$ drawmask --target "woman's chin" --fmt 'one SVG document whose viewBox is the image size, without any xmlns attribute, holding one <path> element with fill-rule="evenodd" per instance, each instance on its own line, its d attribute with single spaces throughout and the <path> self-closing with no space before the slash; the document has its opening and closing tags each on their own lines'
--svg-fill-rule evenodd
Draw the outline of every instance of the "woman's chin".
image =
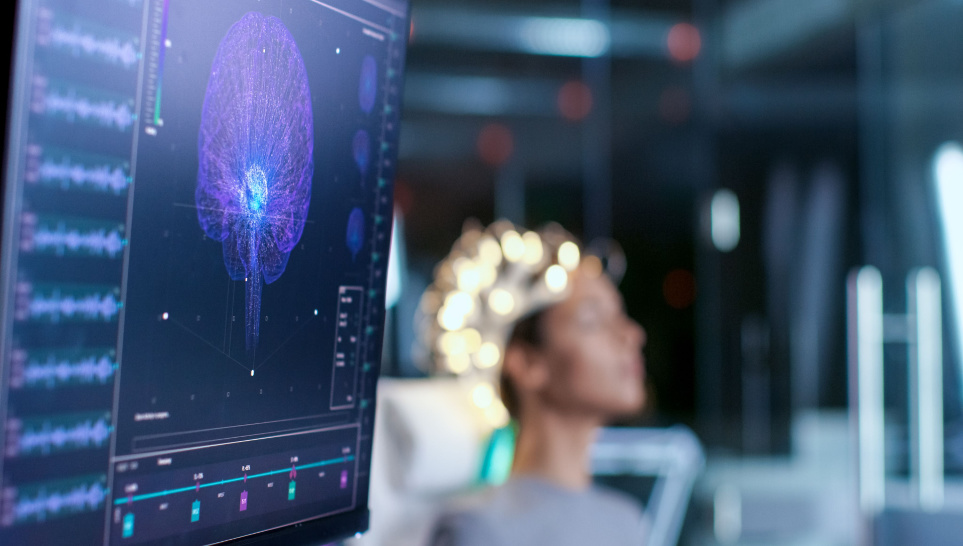
<svg viewBox="0 0 963 546">
<path fill-rule="evenodd" d="M 639 413 L 643 409 L 645 402 L 645 393 L 641 391 L 629 393 L 625 393 L 621 396 L 612 398 L 608 401 L 606 414 L 608 418 L 615 419 L 629 417 Z"/>
</svg>

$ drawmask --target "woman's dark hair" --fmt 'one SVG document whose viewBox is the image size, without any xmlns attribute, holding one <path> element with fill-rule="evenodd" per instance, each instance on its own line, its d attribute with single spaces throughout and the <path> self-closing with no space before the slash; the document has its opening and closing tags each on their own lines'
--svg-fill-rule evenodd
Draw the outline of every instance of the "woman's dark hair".
<svg viewBox="0 0 963 546">
<path fill-rule="evenodd" d="M 506 345 L 506 352 L 511 346 L 520 344 L 532 348 L 541 348 L 544 342 L 542 320 L 545 314 L 543 309 L 526 317 L 516 323 Z M 500 397 L 502 401 L 512 418 L 517 419 L 519 415 L 519 402 L 517 392 L 503 365 L 499 380 Z"/>
</svg>

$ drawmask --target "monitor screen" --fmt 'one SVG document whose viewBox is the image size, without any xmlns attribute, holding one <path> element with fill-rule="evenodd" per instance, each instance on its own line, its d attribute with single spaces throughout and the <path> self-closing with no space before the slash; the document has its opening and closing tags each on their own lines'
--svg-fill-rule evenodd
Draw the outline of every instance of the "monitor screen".
<svg viewBox="0 0 963 546">
<path fill-rule="evenodd" d="M 401 85 L 409 23 L 405 0 L 26 0 L 16 4 L 3 180 L 0 333 L 0 542 L 5 544 L 206 544 L 280 536 L 286 544 L 330 541 L 365 529 L 375 387 L 380 363 Z"/>
</svg>

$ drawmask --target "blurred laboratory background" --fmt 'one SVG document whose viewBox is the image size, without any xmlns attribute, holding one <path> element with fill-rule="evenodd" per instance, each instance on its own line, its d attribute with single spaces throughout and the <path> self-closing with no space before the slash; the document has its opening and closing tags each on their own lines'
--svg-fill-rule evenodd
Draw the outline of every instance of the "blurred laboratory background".
<svg viewBox="0 0 963 546">
<path fill-rule="evenodd" d="M 661 526 L 659 544 L 824 545 L 958 544 L 963 534 L 963 111 L 963 3 L 958 0 L 534 0 L 523 1 L 419 0 L 413 3 L 396 192 L 396 221 L 382 390 L 380 448 L 408 453 L 382 471 L 392 476 L 372 492 L 373 530 L 368 543 L 396 544 L 415 517 L 401 514 L 400 503 L 430 519 L 430 504 L 464 486 L 493 451 L 476 456 L 477 447 L 449 450 L 446 462 L 433 449 L 476 437 L 453 424 L 419 432 L 417 412 L 453 412 L 440 395 L 434 403 L 419 390 L 430 371 L 418 345 L 415 319 L 422 293 L 469 218 L 485 226 L 502 217 L 532 229 L 554 220 L 585 242 L 607 236 L 621 243 L 628 264 L 621 286 L 628 312 L 647 329 L 648 409 L 601 438 L 596 463 L 599 480 L 638 494 Z"/>
</svg>

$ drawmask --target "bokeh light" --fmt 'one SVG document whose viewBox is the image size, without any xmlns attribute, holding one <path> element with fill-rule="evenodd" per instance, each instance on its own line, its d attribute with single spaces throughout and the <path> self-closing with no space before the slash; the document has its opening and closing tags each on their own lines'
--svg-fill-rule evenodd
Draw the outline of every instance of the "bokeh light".
<svg viewBox="0 0 963 546">
<path fill-rule="evenodd" d="M 581 121 L 588 117 L 592 110 L 593 104 L 593 98 L 591 90 L 587 84 L 577 80 L 573 80 L 565 83 L 559 90 L 557 101 L 559 110 L 562 116 L 568 120 L 573 121 Z"/>
<path fill-rule="evenodd" d="M 500 166 L 507 162 L 512 156 L 514 149 L 514 140 L 511 130 L 505 125 L 498 123 L 491 123 L 484 126 L 480 132 L 477 141 L 477 148 L 480 158 L 486 163 L 495 167 Z"/>
<path fill-rule="evenodd" d="M 667 45 L 669 54 L 672 59 L 679 62 L 688 62 L 692 61 L 699 55 L 702 45 L 702 40 L 699 30 L 693 25 L 689 23 L 679 23 L 670 28 L 667 38 Z"/>
<path fill-rule="evenodd" d="M 696 294 L 696 284 L 694 276 L 690 271 L 683 269 L 675 269 L 667 274 L 663 283 L 663 293 L 666 303 L 673 308 L 681 310 L 689 307 L 695 302 Z"/>
</svg>

